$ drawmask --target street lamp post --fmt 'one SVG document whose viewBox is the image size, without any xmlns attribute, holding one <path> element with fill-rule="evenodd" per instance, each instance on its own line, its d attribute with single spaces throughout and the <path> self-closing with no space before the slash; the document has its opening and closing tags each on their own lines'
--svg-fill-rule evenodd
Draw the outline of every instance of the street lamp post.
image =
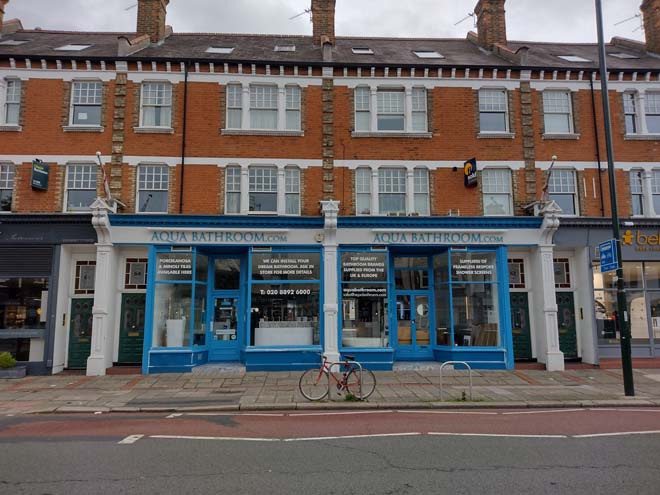
<svg viewBox="0 0 660 495">
<path fill-rule="evenodd" d="M 620 333 L 620 342 L 625 396 L 635 396 L 631 351 L 631 337 L 623 272 L 622 266 L 621 239 L 620 235 L 615 178 L 609 101 L 607 65 L 603 32 L 602 4 L 600 0 L 595 0 L 597 21 L 599 57 L 601 88 L 608 167 L 608 172 L 612 217 L 613 236 L 615 240 L 617 256 L 619 261 L 619 266 L 616 271 L 617 281 L 617 305 L 616 320 Z"/>
</svg>

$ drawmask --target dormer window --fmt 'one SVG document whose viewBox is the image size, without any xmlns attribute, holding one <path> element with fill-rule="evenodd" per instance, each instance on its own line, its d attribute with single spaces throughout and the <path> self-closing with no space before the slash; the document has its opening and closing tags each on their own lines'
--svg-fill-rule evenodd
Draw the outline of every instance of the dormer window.
<svg viewBox="0 0 660 495">
<path fill-rule="evenodd" d="M 413 53 L 419 58 L 424 59 L 441 59 L 445 58 L 445 57 L 436 51 L 422 50 L 418 51 L 414 51 Z"/>
<path fill-rule="evenodd" d="M 295 52 L 296 50 L 296 46 L 294 45 L 276 45 L 274 49 L 275 52 Z"/>
<path fill-rule="evenodd" d="M 573 55 L 558 55 L 558 58 L 568 62 L 582 62 L 586 63 L 593 62 L 592 60 L 584 58 L 584 57 Z"/>
<path fill-rule="evenodd" d="M 353 54 L 366 55 L 372 55 L 374 54 L 373 50 L 367 47 L 353 47 L 352 50 Z"/>
<path fill-rule="evenodd" d="M 54 49 L 57 51 L 81 51 L 86 49 L 92 46 L 93 45 L 85 44 L 67 44 L 69 45 L 64 45 Z"/>
<path fill-rule="evenodd" d="M 212 47 L 214 46 L 207 48 L 206 53 L 217 54 L 230 54 L 234 51 L 234 47 Z"/>
</svg>

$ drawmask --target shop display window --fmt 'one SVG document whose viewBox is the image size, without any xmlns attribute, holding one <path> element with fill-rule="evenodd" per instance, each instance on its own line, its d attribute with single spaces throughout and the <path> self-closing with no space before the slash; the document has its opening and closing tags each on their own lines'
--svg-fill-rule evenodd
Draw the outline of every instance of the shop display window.
<svg viewBox="0 0 660 495">
<path fill-rule="evenodd" d="M 46 329 L 48 292 L 48 278 L 0 278 L 0 330 L 25 330 Z"/>
</svg>

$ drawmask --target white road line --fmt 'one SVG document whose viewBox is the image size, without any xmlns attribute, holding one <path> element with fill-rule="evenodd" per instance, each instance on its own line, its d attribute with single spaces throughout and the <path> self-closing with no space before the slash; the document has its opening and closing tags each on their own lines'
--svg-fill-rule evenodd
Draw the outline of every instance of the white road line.
<svg viewBox="0 0 660 495">
<path fill-rule="evenodd" d="M 282 417 L 286 415 L 282 413 L 241 413 L 237 412 L 229 413 L 195 412 L 193 413 L 185 413 L 186 416 L 214 417 L 235 416 L 247 416 L 270 417 Z"/>
<path fill-rule="evenodd" d="M 171 419 L 182 416 L 184 414 L 180 413 L 174 413 L 167 416 L 166 415 L 166 419 Z"/>
<path fill-rule="evenodd" d="M 419 436 L 423 433 L 415 432 L 411 432 L 407 433 L 396 433 L 380 434 L 358 435 L 335 436 L 319 437 L 311 437 L 293 438 L 283 439 L 284 442 L 314 441 L 327 440 L 355 439 L 387 437 L 415 436 Z"/>
<path fill-rule="evenodd" d="M 463 411 L 450 411 L 422 410 L 398 410 L 394 412 L 405 414 L 407 413 L 420 414 L 450 414 L 471 415 L 499 415 L 499 412 L 485 412 Z"/>
<path fill-rule="evenodd" d="M 275 438 L 263 438 L 241 437 L 222 437 L 200 436 L 192 436 L 170 435 L 152 435 L 148 438 L 161 439 L 169 439 L 192 440 L 199 440 L 234 441 L 264 442 L 278 442 L 282 440 Z"/>
<path fill-rule="evenodd" d="M 503 412 L 502 415 L 510 415 L 531 414 L 538 414 L 557 413 L 574 412 L 578 412 L 585 411 L 585 409 L 560 409 L 556 410 L 545 410 L 523 411 L 507 412 Z"/>
<path fill-rule="evenodd" d="M 627 412 L 645 412 L 660 413 L 660 408 L 656 409 L 641 409 L 630 407 L 632 408 L 592 408 L 588 410 L 593 411 L 606 411 Z"/>
<path fill-rule="evenodd" d="M 574 438 L 591 438 L 602 437 L 625 436 L 639 435 L 656 434 L 660 434 L 660 430 L 656 430 L 654 431 L 642 431 L 626 432 L 604 433 L 597 434 L 577 435 L 571 436 Z"/>
<path fill-rule="evenodd" d="M 135 435 L 131 435 L 118 442 L 118 444 L 123 445 L 132 444 L 136 442 L 140 439 L 144 437 L 144 435 L 142 434 L 137 434 Z"/>
<path fill-rule="evenodd" d="M 290 417 L 311 416 L 331 416 L 346 415 L 369 414 L 375 414 L 392 413 L 396 411 L 390 410 L 376 410 L 374 411 L 353 411 L 331 412 L 321 412 L 299 413 L 290 413 L 289 415 Z"/>
<path fill-rule="evenodd" d="M 429 432 L 428 435 L 435 436 L 460 436 L 483 437 L 495 437 L 518 438 L 569 438 L 565 435 L 527 435 L 505 434 L 491 434 L 469 433 L 460 433 L 438 432 Z"/>
</svg>

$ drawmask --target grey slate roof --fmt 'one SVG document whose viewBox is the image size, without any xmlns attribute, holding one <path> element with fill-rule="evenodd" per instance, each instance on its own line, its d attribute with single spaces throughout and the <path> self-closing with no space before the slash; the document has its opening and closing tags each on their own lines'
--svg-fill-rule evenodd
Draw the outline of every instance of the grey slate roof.
<svg viewBox="0 0 660 495">
<path fill-rule="evenodd" d="M 253 62 L 305 64 L 323 64 L 321 48 L 313 45 L 311 36 L 185 33 L 175 33 L 158 45 L 152 45 L 124 59 L 205 60 L 212 62 Z M 426 39 L 338 37 L 333 52 L 333 63 L 339 65 L 387 65 L 391 67 L 413 65 L 417 66 L 521 67 L 493 53 L 483 50 L 467 39 Z M 63 32 L 35 30 L 25 30 L 9 35 L 4 35 L 0 40 L 0 57 L 38 57 L 90 59 L 98 58 L 117 59 L 118 37 L 135 38 L 135 33 Z M 511 41 L 506 45 L 513 53 L 523 46 L 529 48 L 527 67 L 582 70 L 598 68 L 596 44 L 576 44 Z M 660 56 L 646 53 L 640 44 L 640 50 L 608 44 L 607 53 L 626 53 L 640 58 L 624 59 L 608 56 L 608 65 L 611 70 L 660 70 Z M 439 52 L 444 59 L 421 59 L 414 54 L 414 50 Z M 86 50 L 71 52 L 54 49 L 67 44 L 91 44 Z M 225 55 L 205 53 L 211 47 L 236 47 L 231 54 Z M 560 59 L 557 55 L 577 55 L 592 62 L 570 62 Z M 295 52 L 274 52 L 275 45 L 296 45 Z M 369 55 L 353 54 L 353 47 L 369 47 L 374 53 Z M 2 45 L 1 42 L 14 39 L 30 41 L 18 46 Z"/>
</svg>

